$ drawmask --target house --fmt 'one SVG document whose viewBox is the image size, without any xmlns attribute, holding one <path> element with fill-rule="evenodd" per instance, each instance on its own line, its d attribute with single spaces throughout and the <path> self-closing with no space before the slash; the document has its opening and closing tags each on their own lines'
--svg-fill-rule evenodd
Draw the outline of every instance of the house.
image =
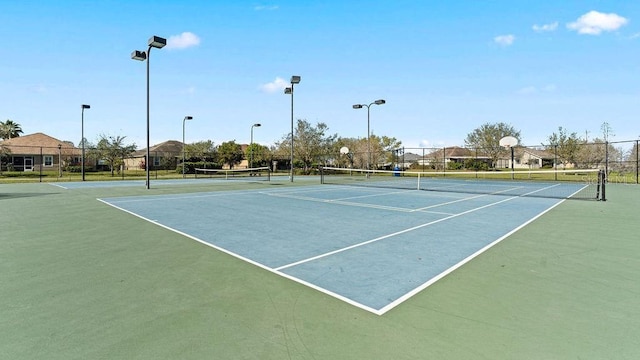
<svg viewBox="0 0 640 360">
<path fill-rule="evenodd" d="M 175 169 L 178 158 L 182 159 L 183 144 L 181 141 L 169 140 L 150 147 L 149 150 L 149 154 L 152 161 L 150 164 L 152 168 L 159 169 L 157 168 L 167 169 L 171 168 Z M 134 152 L 129 158 L 124 159 L 124 165 L 126 170 L 139 169 L 145 169 L 145 160 L 147 152 L 146 148 Z"/>
<path fill-rule="evenodd" d="M 550 168 L 554 167 L 555 163 L 555 155 L 545 150 L 541 150 L 537 149 L 518 146 L 513 148 L 513 169 L 538 169 L 547 167 Z M 496 168 L 511 168 L 511 155 L 509 150 L 506 156 L 503 156 L 497 160 Z"/>
<path fill-rule="evenodd" d="M 396 166 L 401 169 L 406 169 L 410 168 L 413 164 L 416 164 L 420 162 L 422 158 L 421 156 L 410 152 L 407 152 L 403 154 L 398 156 L 395 160 L 395 164 L 394 168 Z"/>
<path fill-rule="evenodd" d="M 81 149 L 76 148 L 71 142 L 63 141 L 42 133 L 35 133 L 0 141 L 0 151 L 4 154 L 1 158 L 0 162 L 3 170 L 24 171 L 38 171 L 55 170 L 70 164 L 78 164 L 81 160 Z"/>
<path fill-rule="evenodd" d="M 463 147 L 455 146 L 451 147 L 447 147 L 432 152 L 432 153 L 425 155 L 422 159 L 418 161 L 418 165 L 425 165 L 437 169 L 449 168 L 453 163 L 458 164 L 464 164 L 466 161 L 473 160 L 489 163 L 490 159 L 486 155 L 478 153 L 477 152 Z"/>
</svg>

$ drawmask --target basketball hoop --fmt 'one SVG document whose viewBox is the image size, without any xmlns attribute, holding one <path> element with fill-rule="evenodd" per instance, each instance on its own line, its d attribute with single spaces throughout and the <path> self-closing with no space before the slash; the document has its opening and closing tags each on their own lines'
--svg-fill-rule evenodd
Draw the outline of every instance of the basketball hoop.
<svg viewBox="0 0 640 360">
<path fill-rule="evenodd" d="M 498 144 L 507 150 L 511 150 L 511 157 L 510 161 L 511 169 L 511 174 L 512 180 L 514 177 L 514 151 L 513 146 L 516 146 L 518 143 L 518 139 L 512 136 L 506 136 L 502 138 L 501 138 Z"/>
<path fill-rule="evenodd" d="M 518 139 L 512 136 L 506 136 L 502 138 L 501 138 L 499 142 L 499 145 L 503 147 L 507 150 L 508 150 L 512 147 L 517 145 L 518 143 Z"/>
</svg>

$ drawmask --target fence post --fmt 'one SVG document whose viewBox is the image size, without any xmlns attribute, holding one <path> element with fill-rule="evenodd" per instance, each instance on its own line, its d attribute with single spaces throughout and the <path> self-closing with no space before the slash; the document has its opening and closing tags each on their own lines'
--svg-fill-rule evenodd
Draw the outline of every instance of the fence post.
<svg viewBox="0 0 640 360">
<path fill-rule="evenodd" d="M 43 157 L 43 149 L 44 148 L 40 147 L 40 156 L 39 173 L 39 182 L 42 182 L 42 176 L 43 176 L 42 172 L 43 162 L 44 164 Z"/>
<path fill-rule="evenodd" d="M 608 148 L 609 142 L 607 141 L 605 141 L 605 169 L 607 177 L 608 177 L 609 171 L 609 153 Z"/>
<path fill-rule="evenodd" d="M 443 147 L 443 172 L 446 172 L 446 147 L 447 146 Z"/>
<path fill-rule="evenodd" d="M 554 176 L 554 180 L 558 181 L 557 180 L 557 169 L 558 171 L 557 165 L 558 159 L 557 155 L 558 145 L 556 144 L 554 144 L 554 171 L 555 169 Z"/>
</svg>

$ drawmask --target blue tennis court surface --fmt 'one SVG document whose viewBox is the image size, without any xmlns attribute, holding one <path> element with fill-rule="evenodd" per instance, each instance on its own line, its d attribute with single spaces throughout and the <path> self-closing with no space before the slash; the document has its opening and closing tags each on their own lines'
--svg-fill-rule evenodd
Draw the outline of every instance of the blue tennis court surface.
<svg viewBox="0 0 640 360">
<path fill-rule="evenodd" d="M 449 273 L 561 202 L 557 199 L 512 196 L 435 192 L 325 185 L 279 189 L 130 197 L 99 199 L 105 203 L 252 263 L 265 269 L 299 282 L 366 310 L 381 315 Z"/>
</svg>

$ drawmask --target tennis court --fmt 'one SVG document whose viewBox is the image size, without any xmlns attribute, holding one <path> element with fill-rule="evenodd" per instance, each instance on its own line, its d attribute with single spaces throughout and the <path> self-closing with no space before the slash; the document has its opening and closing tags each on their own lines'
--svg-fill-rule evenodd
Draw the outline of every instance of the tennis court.
<svg viewBox="0 0 640 360">
<path fill-rule="evenodd" d="M 282 190 L 259 190 L 100 199 L 105 203 L 203 243 L 366 310 L 381 315 L 393 308 L 560 203 L 561 199 L 506 196 L 500 194 L 469 194 L 454 192 L 432 192 L 376 188 L 326 185 Z M 532 193 L 541 191 L 546 186 L 527 190 Z"/>
<path fill-rule="evenodd" d="M 480 238 L 490 245 L 534 216 L 559 201 L 553 198 L 395 190 L 389 188 L 317 185 L 319 178 L 297 178 L 295 182 L 217 182 L 200 186 L 162 186 L 104 187 L 65 189 L 47 184 L 0 184 L 0 216 L 3 220 L 0 249 L 2 295 L 0 299 L 0 350 L 7 358 L 95 358 L 352 359 L 479 358 L 494 359 L 637 358 L 640 351 L 636 330 L 639 319 L 637 278 L 640 274 L 637 209 L 640 193 L 636 185 L 607 186 L 608 202 L 566 200 L 420 292 L 429 281 L 426 252 L 439 246 L 442 253 L 465 246 L 483 249 Z M 192 238 L 106 205 L 95 198 L 119 201 L 123 207 L 138 207 L 152 219 L 185 231 Z M 225 254 L 193 240 L 198 235 L 228 249 Z M 203 221 L 191 223 L 192 228 L 173 224 L 188 220 L 183 210 Z M 342 251 L 295 265 L 298 261 L 329 253 L 334 249 Z M 253 264 L 229 255 L 230 251 L 252 258 Z M 433 237 L 441 232 L 453 235 L 449 239 Z M 396 292 L 381 296 L 385 285 Z M 399 291 L 392 279 L 403 283 Z M 511 215 L 523 217 L 512 222 Z M 235 238 L 238 244 L 223 240 Z"/>
</svg>

